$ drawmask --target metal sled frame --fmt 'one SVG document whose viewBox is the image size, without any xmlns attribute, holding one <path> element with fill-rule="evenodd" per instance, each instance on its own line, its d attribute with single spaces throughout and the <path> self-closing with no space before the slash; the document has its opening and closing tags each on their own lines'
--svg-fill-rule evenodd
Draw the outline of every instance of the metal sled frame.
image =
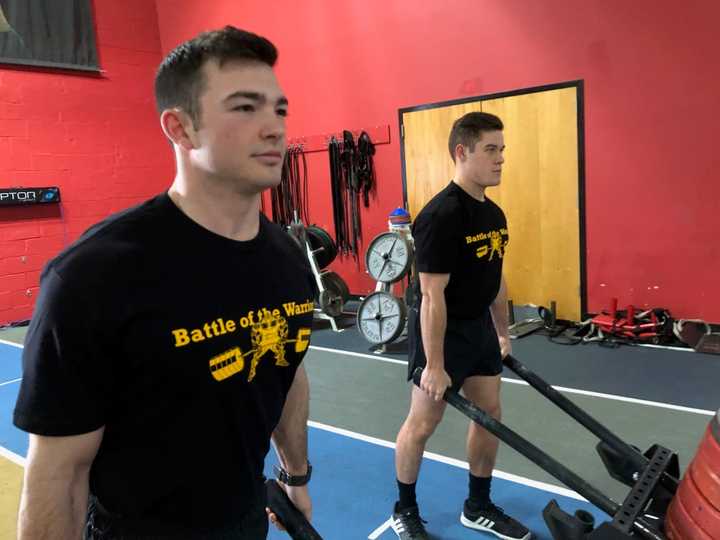
<svg viewBox="0 0 720 540">
<path fill-rule="evenodd" d="M 675 453 L 659 445 L 654 445 L 644 454 L 625 442 L 513 357 L 509 356 L 503 360 L 505 365 L 600 439 L 596 449 L 610 475 L 632 488 L 621 505 L 557 461 L 451 389 L 445 392 L 444 399 L 452 406 L 588 500 L 612 518 L 595 528 L 593 515 L 579 510 L 574 516 L 565 513 L 553 499 L 542 512 L 554 540 L 609 540 L 635 538 L 654 540 L 665 540 L 664 523 L 667 508 L 678 487 L 679 463 Z M 423 368 L 418 368 L 413 375 L 414 382 L 419 385 Z"/>
</svg>

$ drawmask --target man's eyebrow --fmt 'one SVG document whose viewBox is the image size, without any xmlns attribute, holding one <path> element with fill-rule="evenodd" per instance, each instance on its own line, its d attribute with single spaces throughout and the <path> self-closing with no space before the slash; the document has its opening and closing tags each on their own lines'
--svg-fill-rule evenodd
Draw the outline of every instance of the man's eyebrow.
<svg viewBox="0 0 720 540">
<path fill-rule="evenodd" d="M 240 98 L 248 99 L 257 103 L 262 104 L 267 101 L 267 97 L 263 94 L 257 92 L 245 91 L 236 91 L 226 97 L 223 101 L 227 102 L 233 99 Z M 288 106 L 288 99 L 284 96 L 277 99 L 276 105 L 281 105 Z"/>
<path fill-rule="evenodd" d="M 239 98 L 243 98 L 258 102 L 262 102 L 266 100 L 266 98 L 264 95 L 257 92 L 243 91 L 236 91 L 226 97 L 223 101 L 229 101 L 233 99 Z"/>
</svg>

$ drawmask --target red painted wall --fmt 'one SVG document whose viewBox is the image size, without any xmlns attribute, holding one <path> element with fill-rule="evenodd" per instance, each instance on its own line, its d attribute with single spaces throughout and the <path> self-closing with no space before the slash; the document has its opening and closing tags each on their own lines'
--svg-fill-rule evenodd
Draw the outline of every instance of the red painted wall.
<svg viewBox="0 0 720 540">
<path fill-rule="evenodd" d="M 296 1 L 257 2 L 230 0 L 157 0 L 163 52 L 202 29 L 233 24 L 268 36 L 280 50 L 278 73 L 291 102 L 290 136 L 297 136 L 390 123 L 393 143 L 378 148 L 379 198 L 365 217 L 366 240 L 386 228 L 386 214 L 402 202 L 397 110 L 402 107 L 578 79 L 586 81 L 586 190 L 588 307 L 592 312 L 605 308 L 611 296 L 619 296 L 621 304 L 662 305 L 678 316 L 720 321 L 720 248 L 717 239 L 720 193 L 715 156 L 720 103 L 720 74 L 714 65 L 720 51 L 716 27 L 720 4 L 707 0 L 690 0 L 681 5 L 667 0 L 585 0 L 506 0 L 422 2 L 375 0 L 359 2 Z M 312 193 L 311 216 L 319 225 L 333 228 L 325 153 L 311 156 Z M 366 293 L 373 285 L 354 264 L 335 264 L 355 293 Z"/>
<path fill-rule="evenodd" d="M 109 214 L 137 203 L 162 190 L 170 183 L 174 170 L 172 155 L 161 133 L 155 112 L 152 89 L 154 72 L 161 59 L 156 7 L 148 0 L 94 0 L 96 28 L 102 75 L 94 76 L 47 70 L 34 70 L 0 65 L 0 187 L 57 185 L 61 188 L 62 206 L 42 207 L 0 207 L 0 324 L 29 318 L 36 298 L 40 271 L 43 265 L 89 226 Z"/>
</svg>

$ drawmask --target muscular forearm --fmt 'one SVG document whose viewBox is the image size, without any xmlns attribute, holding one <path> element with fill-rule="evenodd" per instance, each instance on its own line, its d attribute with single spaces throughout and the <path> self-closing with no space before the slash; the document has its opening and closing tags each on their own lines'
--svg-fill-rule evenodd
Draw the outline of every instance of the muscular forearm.
<svg viewBox="0 0 720 540">
<path fill-rule="evenodd" d="M 68 475 L 32 470 L 32 466 L 27 466 L 21 499 L 18 526 L 18 540 L 81 539 L 86 520 L 88 500 L 88 472 L 84 470 Z"/>
<path fill-rule="evenodd" d="M 302 366 L 297 369 L 296 375 L 286 401 L 280 421 L 273 434 L 273 442 L 282 466 L 292 475 L 304 475 L 307 471 L 307 424 L 309 412 L 309 385 L 306 373 Z"/>
<path fill-rule="evenodd" d="M 447 323 L 447 313 L 444 292 L 443 293 L 423 295 L 421 306 L 421 334 L 427 362 L 427 367 L 431 369 L 438 368 L 444 368 L 444 339 Z"/>
<path fill-rule="evenodd" d="M 497 332 L 500 337 L 508 337 L 509 316 L 508 312 L 507 291 L 505 281 L 506 280 L 502 279 L 500 288 L 498 293 L 490 308 L 495 327 Z"/>
</svg>

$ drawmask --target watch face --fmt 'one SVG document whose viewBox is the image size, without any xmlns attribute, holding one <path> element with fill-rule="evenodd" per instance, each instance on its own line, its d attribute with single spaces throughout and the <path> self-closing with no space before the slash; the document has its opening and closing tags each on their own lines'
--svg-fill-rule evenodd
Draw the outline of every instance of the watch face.
<svg viewBox="0 0 720 540">
<path fill-rule="evenodd" d="M 367 341 L 376 344 L 388 343 L 398 338 L 404 329 L 406 317 L 406 309 L 401 300 L 384 291 L 378 291 L 366 297 L 361 304 L 358 311 L 358 328 Z"/>
<path fill-rule="evenodd" d="M 406 239 L 398 233 L 388 232 L 380 235 L 371 242 L 366 255 L 366 264 L 368 272 L 374 280 L 386 283 L 391 283 L 402 279 L 409 271 L 412 260 L 410 247 Z"/>
</svg>

